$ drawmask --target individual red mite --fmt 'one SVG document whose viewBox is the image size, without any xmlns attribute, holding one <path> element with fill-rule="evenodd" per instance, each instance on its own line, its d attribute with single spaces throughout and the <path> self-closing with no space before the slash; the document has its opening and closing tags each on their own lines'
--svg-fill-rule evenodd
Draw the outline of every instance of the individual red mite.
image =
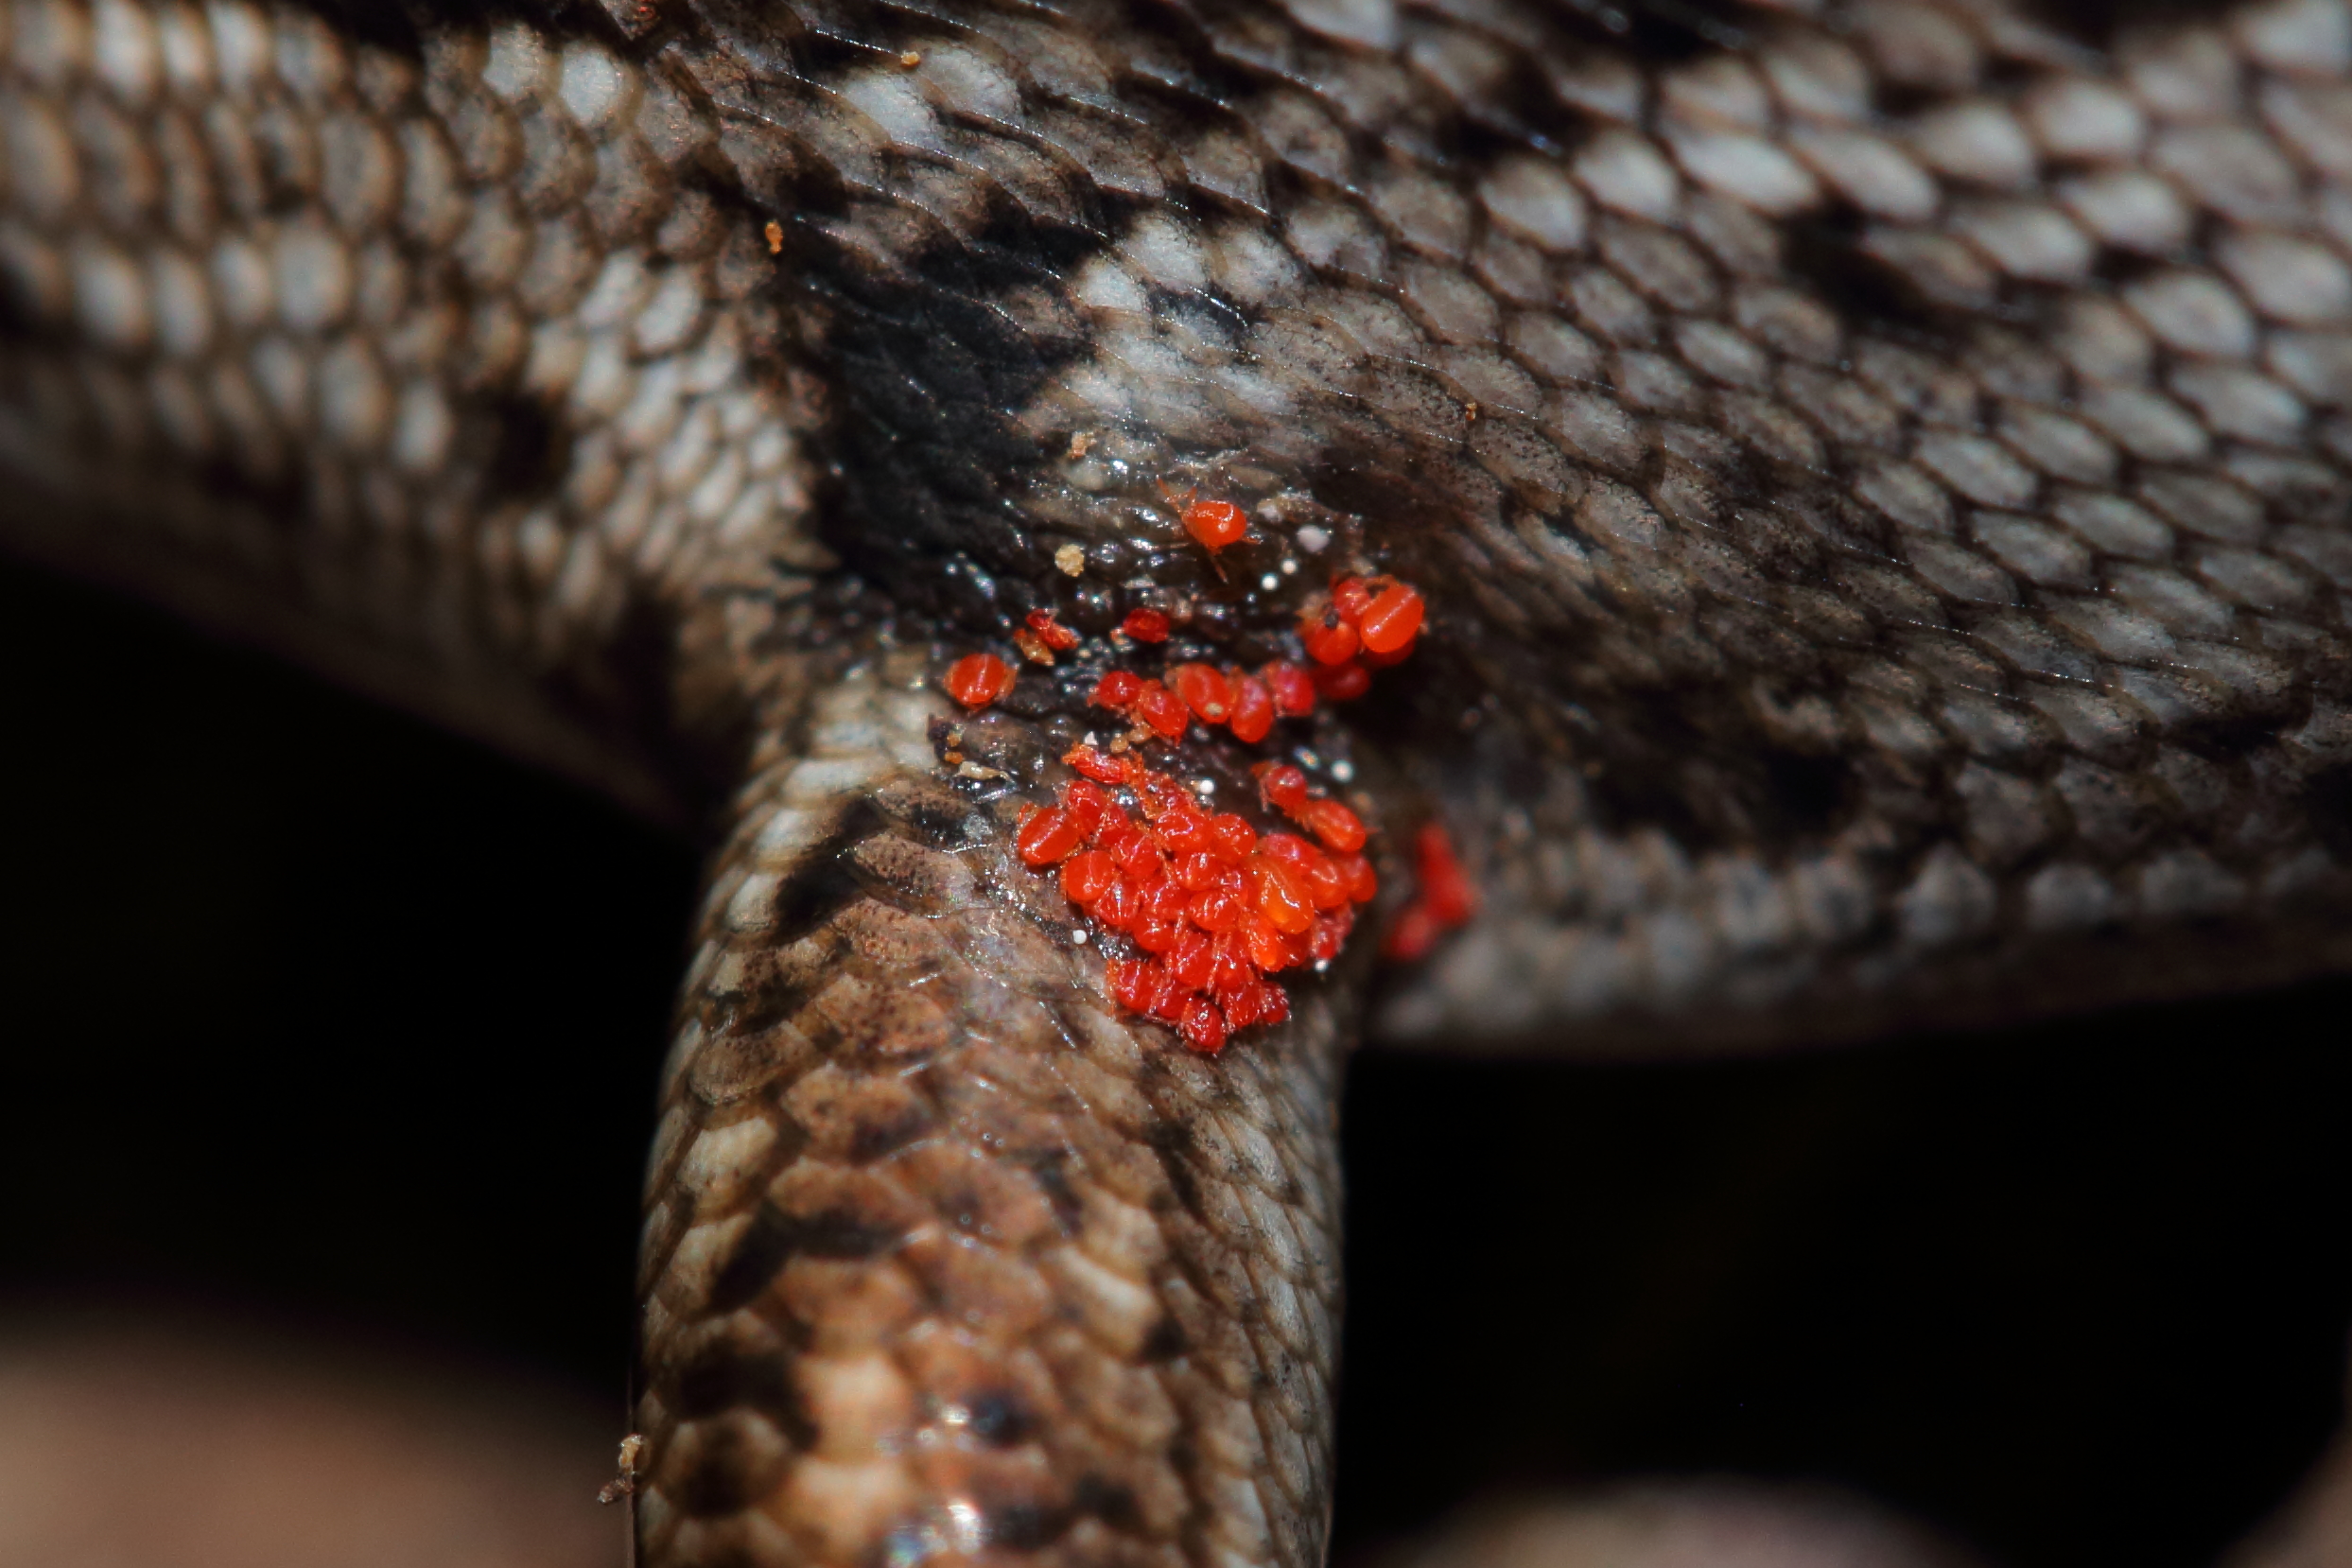
<svg viewBox="0 0 2352 1568">
<path fill-rule="evenodd" d="M 1141 691 L 1143 683 L 1141 678 L 1126 671 L 1110 671 L 1100 679 L 1089 700 L 1093 705 L 1122 711 L 1133 704 Z"/>
<path fill-rule="evenodd" d="M 1329 667 L 1345 665 L 1354 657 L 1361 644 L 1360 634 L 1355 626 L 1332 612 L 1323 616 L 1311 618 L 1302 623 L 1300 633 L 1302 642 L 1311 659 L 1319 665 Z"/>
<path fill-rule="evenodd" d="M 1069 652 L 1079 645 L 1081 638 L 1078 633 L 1058 623 L 1054 611 L 1037 610 L 1029 613 L 1025 618 L 1025 624 L 1042 645 L 1055 653 Z"/>
<path fill-rule="evenodd" d="M 1229 728 L 1236 739 L 1247 743 L 1254 743 L 1263 739 L 1270 731 L 1277 713 L 1277 702 L 1267 683 L 1258 677 L 1236 671 L 1229 672 L 1228 685 L 1230 695 Z"/>
<path fill-rule="evenodd" d="M 1231 502 L 1223 500 L 1193 500 L 1183 508 L 1181 518 L 1184 527 L 1194 540 L 1212 552 L 1242 541 L 1246 536 L 1247 519 L 1241 508 Z"/>
<path fill-rule="evenodd" d="M 1121 622 L 1121 629 L 1129 638 L 1145 643 L 1161 643 L 1168 639 L 1171 630 L 1169 618 L 1163 612 L 1155 609 L 1143 608 L 1131 611 Z"/>
<path fill-rule="evenodd" d="M 1361 664 L 1350 663 L 1337 666 L 1317 669 L 1313 674 L 1314 688 L 1318 695 L 1329 701 L 1349 701 L 1361 697 L 1369 689 L 1370 672 Z"/>
<path fill-rule="evenodd" d="M 1177 665 L 1170 672 L 1170 679 L 1176 691 L 1191 710 L 1204 724 L 1217 725 L 1227 723 L 1232 712 L 1232 687 L 1227 676 L 1210 666 L 1197 663 Z"/>
<path fill-rule="evenodd" d="M 1312 714 L 1315 696 L 1310 673 L 1299 666 L 1282 661 L 1275 661 L 1266 665 L 1259 673 L 1272 694 L 1277 711 L 1284 716 L 1298 717 Z"/>
<path fill-rule="evenodd" d="M 1191 713 L 1184 700 L 1157 681 L 1145 680 L 1132 705 L 1132 715 L 1171 742 L 1182 739 L 1190 722 Z"/>
<path fill-rule="evenodd" d="M 1267 805 L 1288 815 L 1294 814 L 1307 803 L 1309 787 L 1304 774 L 1297 767 L 1285 764 L 1263 764 L 1255 770 L 1262 797 Z"/>
<path fill-rule="evenodd" d="M 1220 499 L 1195 500 L 1197 487 L 1186 490 L 1180 497 L 1162 480 L 1159 488 L 1164 498 L 1178 509 L 1181 524 L 1194 540 L 1212 553 L 1242 541 L 1247 534 L 1247 516 L 1237 504 Z"/>
<path fill-rule="evenodd" d="M 1433 821 L 1422 826 L 1415 840 L 1417 882 L 1415 897 L 1399 913 L 1381 944 L 1385 957 L 1411 962 L 1427 955 L 1442 932 L 1466 923 L 1477 910 L 1476 892 L 1459 863 L 1442 826 Z"/>
<path fill-rule="evenodd" d="M 946 689 L 952 699 L 967 708 L 976 710 L 999 701 L 1013 689 L 1016 678 L 1014 671 L 1002 659 L 987 653 L 975 653 L 964 657 L 951 666 L 945 679 Z"/>
<path fill-rule="evenodd" d="M 1369 601 L 1355 621 L 1364 648 L 1376 654 L 1399 653 L 1411 646 L 1422 623 L 1426 605 L 1418 591 L 1403 584 L 1391 582 Z"/>
</svg>

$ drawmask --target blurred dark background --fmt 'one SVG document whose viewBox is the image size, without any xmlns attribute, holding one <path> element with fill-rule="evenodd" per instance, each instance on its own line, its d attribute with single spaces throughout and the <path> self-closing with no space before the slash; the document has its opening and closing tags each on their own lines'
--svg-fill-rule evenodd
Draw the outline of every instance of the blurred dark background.
<svg viewBox="0 0 2352 1568">
<path fill-rule="evenodd" d="M 2200 1564 L 2276 1504 L 2338 1419 L 2352 1304 L 2352 983 L 1763 1063 L 1591 1068 L 1367 1056 L 1349 1090 L 1351 1262 L 1336 1552 L 1343 1564 L 1488 1488 L 1722 1470 L 1845 1486 L 1918 1515 L 2004 1563 Z M 636 1177 L 697 867 L 688 847 L 479 749 L 88 590 L 7 568 L 0 596 L 0 1312 L 96 1302 L 269 1322 L 490 1363 L 607 1400 L 621 1431 Z"/>
</svg>

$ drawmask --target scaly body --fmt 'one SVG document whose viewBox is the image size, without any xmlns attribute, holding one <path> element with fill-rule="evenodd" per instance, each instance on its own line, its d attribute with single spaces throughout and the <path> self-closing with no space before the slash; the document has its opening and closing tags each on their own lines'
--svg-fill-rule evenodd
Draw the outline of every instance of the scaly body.
<svg viewBox="0 0 2352 1568">
<path fill-rule="evenodd" d="M 1483 893 L 1481 915 L 1369 1014 L 1388 1038 L 1588 1050 L 1842 1037 L 1924 1018 L 2010 1016 L 2340 966 L 2352 779 L 2344 453 L 2352 448 L 2352 18 L 2316 0 L 2119 32 L 2066 31 L 2022 12 L 1908 4 L 1591 16 L 1513 5 L 1225 9 L 671 5 L 407 16 L 123 3 L 20 5 L 5 38 L 1 454 L 12 549 L 153 596 L 676 818 L 710 823 L 718 849 L 667 1081 L 646 1227 L 647 1561 L 910 1561 L 937 1554 L 1312 1564 L 1323 1534 L 1336 1299 L 1333 1089 L 1365 1002 L 1368 941 L 1294 988 L 1291 1018 L 1203 1058 L 1118 1007 L 1067 903 L 1012 850 L 1020 810 L 1051 797 L 1115 623 L 1140 607 L 1172 618 L 1171 653 L 1246 665 L 1297 653 L 1297 617 L 1337 576 L 1393 571 L 1425 594 L 1431 620 L 1414 661 L 1251 750 L 1198 732 L 1173 755 L 1205 775 L 1298 750 L 1397 845 L 1423 819 L 1450 826 Z M 1043 608 L 1093 642 L 947 741 L 944 671 Z M 1190 485 L 1252 518 L 1251 539 L 1208 551 L 1167 497 Z"/>
</svg>

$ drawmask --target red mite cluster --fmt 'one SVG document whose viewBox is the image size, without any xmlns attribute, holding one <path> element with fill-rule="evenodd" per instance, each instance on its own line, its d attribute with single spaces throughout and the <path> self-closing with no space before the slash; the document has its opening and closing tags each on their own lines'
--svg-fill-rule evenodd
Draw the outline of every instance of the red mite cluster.
<svg viewBox="0 0 2352 1568">
<path fill-rule="evenodd" d="M 1312 607 L 1300 625 L 1301 643 L 1316 667 L 1313 674 L 1316 691 L 1332 701 L 1349 700 L 1361 696 L 1369 687 L 1370 670 L 1400 662 L 1410 654 L 1424 617 L 1425 605 L 1418 591 L 1388 577 L 1368 579 L 1346 578 L 1334 584 L 1327 604 Z"/>
<path fill-rule="evenodd" d="M 1288 1018 L 1289 997 L 1270 974 L 1335 958 L 1353 926 L 1354 908 L 1378 893 L 1363 822 L 1342 802 L 1311 793 L 1305 774 L 1292 766 L 1263 761 L 1253 768 L 1263 801 L 1306 831 L 1260 833 L 1238 813 L 1207 814 L 1178 783 L 1125 752 L 1138 738 L 1179 741 L 1194 720 L 1253 744 L 1268 736 L 1277 718 L 1311 715 L 1317 700 L 1350 700 L 1368 689 L 1370 671 L 1409 655 L 1425 617 L 1422 597 L 1408 585 L 1382 577 L 1340 579 L 1304 616 L 1298 633 L 1310 664 L 1276 660 L 1252 672 L 1197 663 L 1174 664 L 1159 680 L 1114 669 L 1097 681 L 1089 702 L 1127 718 L 1135 732 L 1107 751 L 1081 744 L 1063 758 L 1082 776 L 1061 790 L 1056 806 L 1024 811 L 1015 843 L 1021 860 L 1038 869 L 1058 866 L 1063 892 L 1103 928 L 1124 933 L 1145 957 L 1108 959 L 1107 986 L 1123 1008 L 1174 1024 L 1192 1050 L 1213 1055 L 1231 1031 Z M 1420 957 L 1445 929 L 1467 920 L 1474 899 L 1441 829 L 1432 823 L 1417 836 L 1419 891 L 1383 947 L 1392 957 Z M 992 653 L 962 657 L 946 675 L 949 695 L 970 710 L 990 706 L 1012 690 L 1016 671 Z M 1228 502 L 1190 500 L 1182 509 L 1186 529 L 1212 552 L 1244 537 L 1246 517 Z M 1082 640 L 1049 611 L 1036 611 L 1013 638 L 1025 660 L 1049 665 Z M 1164 612 L 1139 608 L 1119 628 L 1134 643 L 1164 643 L 1172 629 Z"/>
<path fill-rule="evenodd" d="M 1123 1007 L 1174 1023 L 1195 1052 L 1216 1054 L 1230 1030 L 1288 1018 L 1288 998 L 1267 974 L 1336 957 L 1353 925 L 1353 907 L 1377 894 L 1377 877 L 1361 852 L 1367 832 L 1353 811 L 1334 799 L 1309 798 L 1306 778 L 1296 767 L 1264 765 L 1259 773 L 1262 794 L 1321 841 L 1321 845 L 1284 830 L 1261 835 L 1238 813 L 1208 814 L 1176 781 L 1133 758 L 1081 745 L 1064 758 L 1083 775 L 1061 791 L 1059 804 L 1025 814 L 1016 838 L 1017 852 L 1032 867 L 1059 865 L 1062 890 L 1102 926 L 1124 932 L 1147 957 L 1108 961 L 1108 987 Z"/>
</svg>

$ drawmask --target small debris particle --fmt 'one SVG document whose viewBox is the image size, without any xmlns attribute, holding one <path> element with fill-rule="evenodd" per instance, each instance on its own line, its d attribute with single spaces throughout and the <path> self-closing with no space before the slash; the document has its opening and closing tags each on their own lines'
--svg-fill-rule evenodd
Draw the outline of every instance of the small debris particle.
<svg viewBox="0 0 2352 1568">
<path fill-rule="evenodd" d="M 905 69 L 912 70 L 920 66 L 923 57 L 919 51 L 908 50 L 901 53 L 897 58 L 898 64 Z"/>
<path fill-rule="evenodd" d="M 1066 544 L 1056 549 L 1054 557 L 1054 566 L 1066 575 L 1074 578 L 1083 575 L 1085 568 L 1085 556 L 1082 548 L 1074 544 Z"/>
<path fill-rule="evenodd" d="M 1295 537 L 1298 547 L 1308 554 L 1319 554 L 1331 542 L 1329 532 L 1317 525 L 1309 524 L 1299 529 Z"/>
<path fill-rule="evenodd" d="M 1092 431 L 1080 431 L 1072 434 L 1068 448 L 1068 459 L 1074 461 L 1084 459 L 1090 450 L 1097 438 Z"/>
<path fill-rule="evenodd" d="M 647 1446 L 645 1437 L 641 1434 L 632 1433 L 622 1438 L 618 1446 L 616 1478 L 601 1488 L 597 1494 L 597 1502 L 608 1506 L 624 1497 L 633 1496 L 637 1489 L 639 1471 Z"/>
<path fill-rule="evenodd" d="M 764 224 L 763 235 L 771 255 L 779 253 L 783 247 L 784 234 L 780 221 L 771 218 Z"/>
</svg>

